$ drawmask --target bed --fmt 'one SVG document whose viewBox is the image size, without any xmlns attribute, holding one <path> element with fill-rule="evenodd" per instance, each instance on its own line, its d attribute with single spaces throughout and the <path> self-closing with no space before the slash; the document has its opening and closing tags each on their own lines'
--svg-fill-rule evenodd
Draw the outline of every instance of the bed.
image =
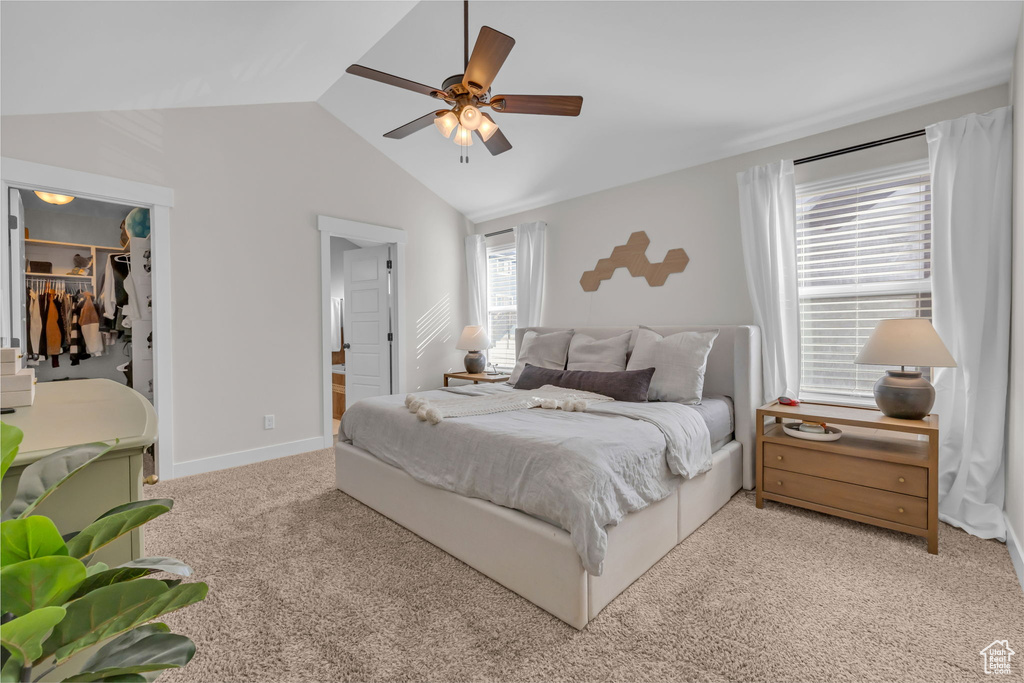
<svg viewBox="0 0 1024 683">
<path fill-rule="evenodd" d="M 686 330 L 720 330 L 708 358 L 704 394 L 728 399 L 706 401 L 701 409 L 709 431 L 722 430 L 722 416 L 731 404 L 731 433 L 718 433 L 709 471 L 684 479 L 673 477 L 666 496 L 645 504 L 605 528 L 600 565 L 585 561 L 578 534 L 571 534 L 542 515 L 525 512 L 429 485 L 393 464 L 397 449 L 412 450 L 408 442 L 394 441 L 389 452 L 385 438 L 371 439 L 353 423 L 348 430 L 356 444 L 342 439 L 336 446 L 336 487 L 497 581 L 577 629 L 581 629 L 621 592 L 724 505 L 740 487 L 754 487 L 754 416 L 761 397 L 760 342 L 757 328 L 746 326 L 687 327 L 652 327 L 664 336 Z M 638 333 L 635 327 L 576 328 L 576 332 L 603 339 L 631 331 L 630 350 Z M 428 452 L 438 432 L 419 431 L 421 449 Z M 528 329 L 543 334 L 560 328 L 529 328 L 517 330 L 517 349 Z M 595 420 L 594 416 L 575 416 L 570 419 Z M 422 473 L 401 462 L 422 480 Z M 421 431 L 434 428 L 420 422 Z"/>
</svg>

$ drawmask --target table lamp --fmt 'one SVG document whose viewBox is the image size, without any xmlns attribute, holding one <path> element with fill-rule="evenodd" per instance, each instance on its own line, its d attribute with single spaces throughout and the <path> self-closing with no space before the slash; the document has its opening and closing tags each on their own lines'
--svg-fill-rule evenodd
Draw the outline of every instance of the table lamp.
<svg viewBox="0 0 1024 683">
<path fill-rule="evenodd" d="M 488 334 L 484 327 L 472 325 L 464 328 L 456 348 L 468 351 L 465 357 L 465 368 L 468 373 L 478 374 L 485 372 L 486 360 L 481 350 L 490 348 L 490 342 Z"/>
<path fill-rule="evenodd" d="M 924 318 L 908 318 L 904 319 L 889 319 L 880 321 L 854 361 L 857 364 L 901 366 L 901 371 L 890 370 L 874 384 L 874 396 L 878 407 L 882 413 L 890 417 L 905 419 L 921 419 L 928 415 L 934 403 L 935 393 L 933 386 L 923 377 L 921 371 L 907 372 L 904 366 L 925 367 L 955 367 L 956 363 L 929 320 Z"/>
</svg>

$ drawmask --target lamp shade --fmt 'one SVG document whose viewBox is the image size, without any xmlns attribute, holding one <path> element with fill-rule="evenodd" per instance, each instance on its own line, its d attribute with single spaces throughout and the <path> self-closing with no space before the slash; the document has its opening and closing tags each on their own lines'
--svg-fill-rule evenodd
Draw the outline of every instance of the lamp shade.
<svg viewBox="0 0 1024 683">
<path fill-rule="evenodd" d="M 490 348 L 491 345 L 487 330 L 481 326 L 466 326 L 463 331 L 456 348 L 460 350 L 477 351 Z"/>
<path fill-rule="evenodd" d="M 929 320 L 922 318 L 907 318 L 881 320 L 853 362 L 857 364 L 926 367 L 955 367 L 956 363 Z"/>
</svg>

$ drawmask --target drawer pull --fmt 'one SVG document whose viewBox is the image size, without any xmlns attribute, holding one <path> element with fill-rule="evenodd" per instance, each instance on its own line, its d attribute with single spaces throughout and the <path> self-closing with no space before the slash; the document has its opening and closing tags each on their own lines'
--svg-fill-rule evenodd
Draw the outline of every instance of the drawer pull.
<svg viewBox="0 0 1024 683">
<path fill-rule="evenodd" d="M 782 461 L 783 460 L 783 456 L 779 455 L 777 455 L 777 459 L 778 461 Z"/>
<path fill-rule="evenodd" d="M 142 482 L 146 485 L 154 485 L 158 483 L 159 479 L 158 475 L 153 474 L 146 477 Z"/>
<path fill-rule="evenodd" d="M 782 486 L 783 484 L 784 483 L 780 480 L 778 480 L 777 483 L 778 486 Z"/>
<path fill-rule="evenodd" d="M 898 512 L 900 513 L 904 513 L 905 511 L 903 507 L 898 507 Z"/>
</svg>

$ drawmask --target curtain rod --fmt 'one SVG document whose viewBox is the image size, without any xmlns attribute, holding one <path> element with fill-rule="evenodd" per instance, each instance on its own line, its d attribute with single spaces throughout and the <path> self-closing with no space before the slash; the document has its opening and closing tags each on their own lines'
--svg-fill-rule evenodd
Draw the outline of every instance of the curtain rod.
<svg viewBox="0 0 1024 683">
<path fill-rule="evenodd" d="M 500 235 L 509 233 L 514 232 L 514 228 L 509 228 L 507 229 L 501 230 L 485 234 L 484 237 L 487 238 Z"/>
<path fill-rule="evenodd" d="M 819 154 L 795 160 L 793 165 L 798 165 L 842 155 L 900 141 L 924 136 L 926 133 L 925 129 L 919 130 L 853 146 Z"/>
</svg>

